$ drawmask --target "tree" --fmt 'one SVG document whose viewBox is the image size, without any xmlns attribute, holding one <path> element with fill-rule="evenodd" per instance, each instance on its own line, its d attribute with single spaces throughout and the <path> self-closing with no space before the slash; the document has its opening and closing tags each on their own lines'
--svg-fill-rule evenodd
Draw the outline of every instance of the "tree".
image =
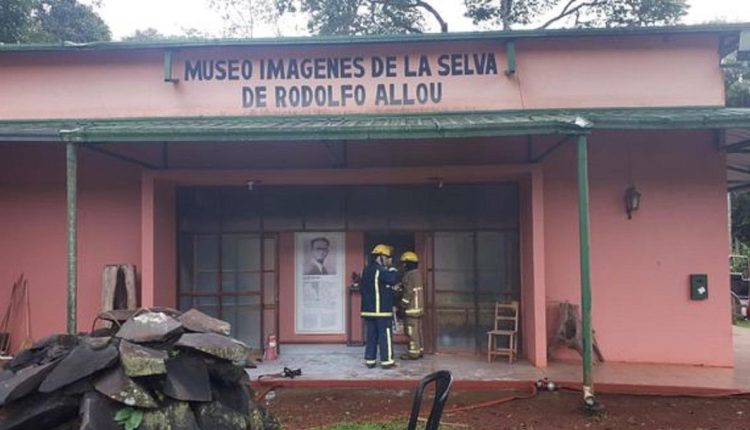
<svg viewBox="0 0 750 430">
<path fill-rule="evenodd" d="M 732 235 L 733 239 L 745 244 L 750 244 L 750 193 L 746 192 L 733 192 L 731 196 L 732 205 L 731 209 L 732 227 Z"/>
<path fill-rule="evenodd" d="M 25 39 L 30 28 L 32 5 L 31 0 L 4 0 L 0 2 L 0 43 L 14 43 Z"/>
<path fill-rule="evenodd" d="M 311 33 L 322 35 L 354 35 L 377 34 L 406 33 L 420 33 L 424 31 L 426 22 L 424 14 L 426 12 L 433 16 L 440 24 L 442 30 L 447 32 L 447 24 L 433 7 L 424 0 L 277 0 L 277 6 L 280 13 L 297 12 L 303 12 L 309 15 L 308 28 Z"/>
<path fill-rule="evenodd" d="M 254 37 L 256 32 L 261 25 L 270 25 L 276 34 L 280 35 L 281 31 L 278 27 L 278 23 L 281 14 L 276 2 L 276 0 L 209 0 L 209 6 L 220 13 L 225 25 L 224 31 L 226 35 L 236 37 Z"/>
<path fill-rule="evenodd" d="M 561 23 L 578 27 L 608 27 L 666 25 L 676 24 L 686 14 L 689 7 L 684 0 L 464 0 L 467 8 L 466 16 L 471 18 L 475 24 L 484 24 L 510 31 L 515 24 L 527 25 L 535 23 L 544 17 L 538 28 L 543 29 Z"/>
<path fill-rule="evenodd" d="M 132 35 L 126 36 L 121 39 L 124 42 L 147 42 L 170 41 L 187 41 L 206 40 L 211 39 L 211 36 L 193 28 L 182 30 L 184 34 L 180 35 L 164 35 L 154 28 L 149 28 L 141 30 L 136 30 Z"/>
<path fill-rule="evenodd" d="M 304 15 L 308 31 L 316 35 L 353 35 L 403 33 L 420 33 L 425 31 L 427 18 L 434 19 L 443 33 L 448 31 L 448 24 L 428 0 L 209 0 L 210 6 L 221 13 L 226 26 L 225 30 L 228 35 L 244 37 L 253 37 L 257 28 L 264 24 L 273 26 L 277 34 L 281 34 L 280 21 L 283 17 Z"/>
<path fill-rule="evenodd" d="M 111 32 L 106 24 L 90 5 L 81 4 L 78 0 L 1 0 L 0 5 L 0 42 L 7 43 L 52 43 L 66 41 L 81 43 L 95 41 L 107 41 L 111 39 Z"/>
<path fill-rule="evenodd" d="M 95 13 L 92 7 L 80 3 L 76 0 L 37 0 L 33 18 L 37 25 L 37 29 L 32 36 L 35 42 L 52 42 L 67 41 L 79 43 L 95 41 L 111 41 L 111 33 L 109 28 L 99 15 Z"/>
</svg>

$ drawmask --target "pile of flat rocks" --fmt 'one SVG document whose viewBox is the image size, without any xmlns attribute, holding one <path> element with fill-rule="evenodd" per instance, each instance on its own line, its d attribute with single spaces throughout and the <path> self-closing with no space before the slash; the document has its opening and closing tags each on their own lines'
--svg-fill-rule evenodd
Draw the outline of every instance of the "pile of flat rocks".
<svg viewBox="0 0 750 430">
<path fill-rule="evenodd" d="M 132 311 L 113 311 L 99 316 L 110 321 L 113 327 L 77 335 L 53 335 L 20 352 L 0 373 L 0 430 L 41 429 L 121 430 L 126 427 L 121 417 L 137 414 L 139 418 L 134 422 L 139 430 L 258 429 L 276 429 L 279 425 L 263 408 L 255 404 L 245 367 L 253 367 L 248 358 L 248 346 L 229 336 L 231 325 L 193 309 L 183 313 L 165 308 Z"/>
</svg>

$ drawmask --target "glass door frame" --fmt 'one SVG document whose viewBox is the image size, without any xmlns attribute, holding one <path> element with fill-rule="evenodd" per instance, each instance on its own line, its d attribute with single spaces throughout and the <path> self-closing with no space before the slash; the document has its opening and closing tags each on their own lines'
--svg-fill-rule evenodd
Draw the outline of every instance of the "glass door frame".
<svg viewBox="0 0 750 430">
<path fill-rule="evenodd" d="M 483 352 L 479 340 L 486 338 L 486 333 L 475 333 L 476 340 L 474 351 L 464 350 L 454 350 L 440 351 L 437 340 L 439 335 L 439 329 L 436 280 L 435 259 L 435 234 L 440 233 L 466 233 L 472 235 L 473 257 L 473 287 L 470 291 L 473 295 L 474 326 L 477 331 L 480 327 L 480 307 L 479 298 L 483 293 L 480 289 L 479 281 L 478 244 L 478 234 L 483 233 L 510 233 L 515 235 L 515 240 L 509 241 L 511 246 L 506 257 L 508 270 L 506 276 L 509 285 L 515 284 L 516 291 L 513 299 L 518 301 L 522 309 L 521 299 L 520 258 L 520 230 L 516 228 L 503 228 L 501 229 L 442 229 L 423 232 L 424 238 L 425 263 L 424 267 L 426 295 L 425 315 L 423 321 L 423 328 L 425 335 L 425 351 L 429 353 L 442 352 L 461 354 L 466 353 L 478 354 Z M 519 339 L 522 335 L 523 327 L 519 319 Z M 456 292 L 465 293 L 468 291 L 448 290 L 441 290 L 441 292 Z M 519 341 L 519 347 L 523 344 Z"/>
<path fill-rule="evenodd" d="M 192 307 L 196 307 L 194 303 L 194 297 L 217 297 L 217 316 L 222 319 L 223 298 L 244 296 L 259 297 L 259 302 L 256 306 L 260 314 L 258 327 L 259 341 L 259 348 L 262 352 L 265 347 L 266 323 L 265 312 L 273 311 L 273 320 L 275 325 L 273 333 L 277 333 L 279 326 L 279 290 L 278 286 L 279 270 L 279 239 L 277 233 L 252 231 L 223 231 L 220 223 L 218 231 L 197 231 L 183 230 L 177 232 L 177 275 L 178 287 L 176 291 L 176 298 L 177 308 L 180 309 L 181 299 L 188 297 L 192 299 Z M 236 236 L 256 236 L 260 243 L 260 260 L 258 264 L 259 284 L 259 291 L 233 292 L 224 291 L 222 283 L 224 274 L 223 261 L 223 243 L 224 237 L 229 235 Z M 217 290 L 210 292 L 195 292 L 195 285 L 198 270 L 196 246 L 196 240 L 202 236 L 211 236 L 217 238 L 216 253 L 217 257 L 216 266 L 216 280 Z M 180 242 L 183 237 L 190 237 L 192 249 L 192 267 L 191 280 L 192 290 L 184 291 L 178 286 L 182 284 L 182 273 L 180 269 L 181 255 Z M 266 244 L 266 240 L 273 240 L 274 245 L 273 268 L 266 269 Z M 266 297 L 266 274 L 274 274 L 273 297 Z"/>
</svg>

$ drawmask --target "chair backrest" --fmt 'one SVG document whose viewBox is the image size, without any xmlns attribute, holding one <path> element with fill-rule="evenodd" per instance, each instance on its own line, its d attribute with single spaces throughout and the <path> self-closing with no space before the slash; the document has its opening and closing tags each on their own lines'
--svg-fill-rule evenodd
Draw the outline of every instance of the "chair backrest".
<svg viewBox="0 0 750 430">
<path fill-rule="evenodd" d="M 417 423 L 425 389 L 430 383 L 435 382 L 435 394 L 430 414 L 424 430 L 436 430 L 438 429 L 444 406 L 447 401 L 453 380 L 452 375 L 449 371 L 441 370 L 430 374 L 424 377 L 419 383 L 414 398 L 410 417 L 407 430 L 415 430 L 417 427 Z"/>
<path fill-rule="evenodd" d="M 494 330 L 505 330 L 518 331 L 518 311 L 519 305 L 517 301 L 513 301 L 509 302 L 496 302 L 495 309 Z"/>
</svg>

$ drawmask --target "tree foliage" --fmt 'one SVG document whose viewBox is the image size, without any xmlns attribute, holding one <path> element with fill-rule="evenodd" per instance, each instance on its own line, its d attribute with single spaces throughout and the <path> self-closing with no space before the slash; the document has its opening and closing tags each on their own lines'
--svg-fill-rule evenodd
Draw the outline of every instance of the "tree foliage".
<svg viewBox="0 0 750 430">
<path fill-rule="evenodd" d="M 477 24 L 509 30 L 516 24 L 525 25 L 539 23 L 539 28 L 547 28 L 554 25 L 560 25 L 580 27 L 608 27 L 665 25 L 676 24 L 687 12 L 688 6 L 685 0 L 464 0 L 467 8 L 467 15 Z"/>
<path fill-rule="evenodd" d="M 81 3 L 77 0 L 1 0 L 0 5 L 0 42 L 7 43 L 51 43 L 65 41 L 80 43 L 95 41 L 107 41 L 111 39 L 111 32 L 106 24 L 91 6 Z"/>
<path fill-rule="evenodd" d="M 745 244 L 750 244 L 750 192 L 733 192 L 731 196 L 732 205 L 731 209 L 732 227 L 732 235 L 733 239 Z"/>
<path fill-rule="evenodd" d="M 275 33 L 280 36 L 281 30 L 277 27 L 280 17 L 280 7 L 277 3 L 277 0 L 209 0 L 209 6 L 220 13 L 225 25 L 224 31 L 226 35 L 237 37 L 254 37 L 259 27 L 266 25 L 273 27 Z"/>
<path fill-rule="evenodd" d="M 126 36 L 121 39 L 124 42 L 148 42 L 171 41 L 188 41 L 207 40 L 211 39 L 211 36 L 193 28 L 187 29 L 183 29 L 183 34 L 179 35 L 167 35 L 160 33 L 156 28 L 137 29 L 133 34 Z"/>
<path fill-rule="evenodd" d="M 276 0 L 280 13 L 301 12 L 309 15 L 308 29 L 312 34 L 327 35 L 353 35 L 403 33 L 418 33 L 424 31 L 425 19 L 417 5 L 418 1 L 401 0 Z"/>
<path fill-rule="evenodd" d="M 30 29 L 32 2 L 29 0 L 4 0 L 0 2 L 0 43 L 13 43 L 25 40 Z"/>
</svg>

